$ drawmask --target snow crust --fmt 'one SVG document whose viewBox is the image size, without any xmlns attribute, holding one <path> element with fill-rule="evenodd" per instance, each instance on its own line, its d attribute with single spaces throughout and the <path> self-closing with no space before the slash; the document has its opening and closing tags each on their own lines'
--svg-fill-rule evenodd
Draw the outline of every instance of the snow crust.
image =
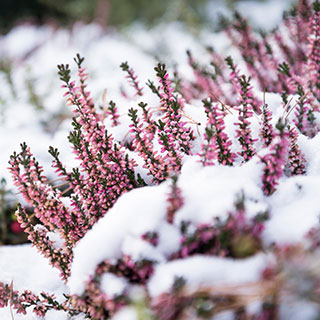
<svg viewBox="0 0 320 320">
<path fill-rule="evenodd" d="M 159 264 L 156 268 L 155 272 L 148 284 L 149 293 L 154 297 L 158 296 L 162 293 L 170 291 L 174 283 L 174 279 L 178 277 L 182 277 L 187 280 L 188 286 L 191 290 L 203 287 L 208 287 L 216 285 L 237 285 L 252 282 L 259 280 L 268 259 L 265 254 L 256 254 L 258 255 L 246 259 L 236 260 L 227 258 L 215 257 L 195 256 L 179 260 L 172 261 L 165 264 Z"/>
<path fill-rule="evenodd" d="M 20 291 L 29 290 L 39 295 L 43 291 L 50 292 L 54 292 L 58 300 L 63 300 L 63 293 L 68 293 L 69 289 L 68 288 L 59 277 L 59 271 L 51 267 L 46 259 L 38 253 L 36 248 L 32 247 L 28 244 L 15 246 L 0 246 L 0 271 L 1 281 L 9 284 L 13 281 L 13 288 Z M 24 319 L 37 320 L 41 319 L 30 311 L 26 316 L 20 314 L 16 314 L 13 309 L 14 318 L 17 320 Z M 67 315 L 60 312 L 52 311 L 54 312 L 49 312 L 46 319 L 54 319 L 54 317 L 58 318 L 62 320 L 67 319 Z M 11 319 L 9 308 L 0 308 L 0 319 Z"/>
</svg>

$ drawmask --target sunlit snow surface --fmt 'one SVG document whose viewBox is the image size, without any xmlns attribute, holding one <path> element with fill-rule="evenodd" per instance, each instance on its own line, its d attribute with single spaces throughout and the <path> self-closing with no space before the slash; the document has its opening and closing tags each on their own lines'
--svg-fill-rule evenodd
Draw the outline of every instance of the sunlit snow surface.
<svg viewBox="0 0 320 320">
<path fill-rule="evenodd" d="M 26 245 L 14 246 L 0 246 L 0 273 L 1 281 L 9 284 L 13 281 L 13 289 L 21 291 L 26 290 L 30 290 L 39 295 L 43 291 L 54 292 L 58 299 L 63 298 L 62 293 L 68 293 L 69 289 L 64 285 L 59 276 L 58 270 L 54 269 L 50 266 L 45 258 L 40 255 L 35 248 L 30 247 L 27 243 Z M 59 319 L 63 320 L 68 318 L 64 313 L 54 311 L 47 314 L 46 319 Z M 25 319 L 35 320 L 40 318 L 31 313 L 26 316 L 15 314 L 13 309 L 14 316 L 14 320 Z M 0 318 L 5 320 L 11 318 L 10 312 L 9 308 L 0 308 Z"/>
<path fill-rule="evenodd" d="M 240 283 L 257 280 L 266 264 L 272 262 L 272 257 L 264 253 L 239 261 L 221 258 L 196 256 L 163 264 L 167 256 L 178 250 L 180 238 L 179 223 L 186 220 L 196 224 L 210 222 L 215 217 L 225 218 L 237 195 L 244 191 L 248 215 L 268 209 L 272 215 L 262 236 L 266 244 L 276 243 L 281 244 L 300 242 L 311 227 L 319 221 L 318 194 L 320 187 L 320 135 L 311 140 L 300 136 L 299 143 L 308 163 L 306 176 L 281 179 L 277 192 L 267 199 L 261 192 L 262 167 L 257 156 L 241 167 L 230 168 L 219 166 L 203 168 L 193 157 L 186 160 L 178 183 L 184 197 L 184 206 L 177 212 L 173 226 L 165 221 L 166 207 L 165 199 L 169 191 L 169 184 L 165 182 L 159 186 L 147 187 L 132 191 L 122 196 L 108 214 L 96 224 L 76 247 L 71 277 L 66 285 L 59 279 L 58 272 L 50 267 L 45 259 L 28 245 L 0 247 L 0 281 L 13 284 L 16 290 L 29 289 L 36 293 L 43 291 L 55 293 L 59 300 L 63 293 L 82 293 L 85 281 L 92 275 L 97 264 L 105 259 L 118 259 L 122 253 L 128 254 L 135 260 L 147 257 L 158 263 L 154 274 L 147 285 L 151 296 L 160 294 L 170 288 L 175 276 L 184 276 L 190 285 Z M 0 175 L 10 179 L 6 169 L 9 156 L 24 140 L 28 143 L 47 173 L 51 173 L 50 158 L 46 152 L 50 144 L 60 149 L 62 161 L 71 167 L 74 163 L 66 137 L 70 127 L 70 119 L 62 97 L 63 93 L 56 72 L 56 65 L 62 63 L 72 64 L 72 58 L 78 51 L 85 57 L 89 75 L 89 86 L 96 100 L 100 102 L 103 90 L 108 88 L 108 98 L 118 102 L 122 126 L 109 130 L 121 141 L 127 134 L 129 120 L 126 114 L 129 107 L 119 92 L 119 83 L 125 83 L 123 74 L 119 67 L 121 62 L 128 61 L 139 76 L 141 83 L 154 78 L 153 68 L 157 60 L 152 55 L 159 56 L 170 65 L 179 62 L 179 69 L 186 77 L 190 77 L 190 70 L 186 68 L 185 50 L 189 48 L 200 57 L 206 57 L 202 45 L 214 43 L 220 52 L 231 50 L 225 36 L 221 34 L 210 34 L 205 30 L 196 38 L 187 33 L 180 25 L 173 24 L 168 26 L 162 26 L 148 32 L 139 27 L 134 27 L 126 36 L 115 33 L 105 34 L 97 25 L 75 26 L 72 32 L 48 27 L 36 28 L 29 26 L 18 27 L 0 39 L 0 55 L 12 59 L 14 66 L 12 76 L 14 88 L 10 88 L 4 75 L 0 73 Z M 251 1 L 243 1 L 238 8 L 243 14 L 250 13 L 251 21 L 258 23 L 264 21 L 261 27 L 269 29 L 280 20 L 279 14 L 287 2 L 273 0 L 259 5 Z M 318 306 L 302 301 L 291 304 L 290 299 L 280 308 L 281 320 L 302 319 L 314 319 Z M 121 293 L 127 286 L 126 281 L 111 274 L 104 274 L 101 284 L 102 288 L 109 296 Z M 44 110 L 37 110 L 30 104 L 26 78 L 33 83 L 35 92 L 40 96 Z M 280 115 L 280 96 L 266 93 L 266 100 L 276 117 Z M 156 248 L 141 240 L 142 233 L 154 230 L 159 233 L 159 243 Z M 205 122 L 205 115 L 199 111 L 199 101 L 186 106 L 187 113 L 200 122 Z M 115 316 L 115 320 L 131 320 L 138 319 L 133 309 L 125 308 Z M 231 115 L 226 119 L 228 134 L 234 139 L 235 133 L 233 127 L 236 117 Z M 45 319 L 68 319 L 64 314 L 49 312 Z M 9 308 L 0 309 L 0 319 L 10 319 Z M 214 318 L 218 320 L 232 320 L 232 315 L 226 312 Z M 155 98 L 146 90 L 145 100 L 151 104 Z M 64 112 L 67 119 L 51 120 Z M 39 319 L 30 312 L 27 319 Z M 15 315 L 15 319 L 26 319 L 24 316 Z M 257 121 L 253 120 L 252 126 L 257 128 Z M 130 87 L 126 86 L 126 90 L 131 94 Z"/>
</svg>

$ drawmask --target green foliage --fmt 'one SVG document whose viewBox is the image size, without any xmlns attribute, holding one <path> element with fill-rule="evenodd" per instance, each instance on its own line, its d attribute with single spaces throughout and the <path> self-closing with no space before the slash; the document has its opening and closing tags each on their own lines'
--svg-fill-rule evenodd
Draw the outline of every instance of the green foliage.
<svg viewBox="0 0 320 320">
<path fill-rule="evenodd" d="M 281 63 L 283 64 L 279 64 L 278 71 L 283 74 L 287 76 L 290 76 L 290 69 L 289 65 L 285 62 Z"/>
<path fill-rule="evenodd" d="M 2 0 L 0 3 L 0 31 L 8 31 L 16 22 L 24 19 L 28 19 L 40 24 L 50 20 L 56 20 L 61 24 L 70 24 L 76 21 L 81 20 L 85 22 L 97 21 L 106 26 L 109 25 L 119 27 L 127 26 L 138 20 L 148 26 L 151 26 L 161 21 L 183 21 L 188 26 L 197 28 L 207 22 L 206 6 L 209 1 L 215 2 L 216 0 L 145 0 L 13 0 Z M 233 9 L 235 3 L 241 0 L 227 0 L 226 5 Z"/>
<path fill-rule="evenodd" d="M 68 64 L 65 65 L 61 64 L 62 65 L 58 65 L 58 73 L 60 77 L 60 80 L 68 84 L 71 78 L 70 73 L 71 72 Z"/>
<path fill-rule="evenodd" d="M 123 62 L 123 64 L 122 62 L 120 66 L 123 71 L 128 71 L 129 69 L 129 67 L 128 62 Z"/>
<path fill-rule="evenodd" d="M 315 1 L 314 0 L 313 7 L 314 10 L 317 14 L 320 10 L 320 4 L 319 0 Z"/>
<path fill-rule="evenodd" d="M 75 63 L 77 64 L 78 68 L 81 68 L 82 64 L 84 60 L 84 57 L 81 57 L 79 53 L 77 53 L 75 58 L 74 59 Z"/>
</svg>

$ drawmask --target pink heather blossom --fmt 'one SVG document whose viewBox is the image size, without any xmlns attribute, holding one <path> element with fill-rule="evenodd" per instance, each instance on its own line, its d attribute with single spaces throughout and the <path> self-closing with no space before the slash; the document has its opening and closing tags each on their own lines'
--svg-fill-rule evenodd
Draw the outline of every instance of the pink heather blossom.
<svg viewBox="0 0 320 320">
<path fill-rule="evenodd" d="M 299 147 L 297 142 L 298 134 L 297 130 L 295 128 L 291 128 L 289 131 L 289 136 L 290 142 L 289 146 L 288 161 L 286 167 L 287 175 L 291 176 L 292 175 L 306 174 L 306 169 L 305 167 L 306 161 Z"/>
<path fill-rule="evenodd" d="M 289 133 L 285 123 L 280 119 L 277 125 L 278 131 L 270 146 L 270 152 L 261 158 L 261 161 L 265 164 L 263 176 L 262 175 L 263 190 L 266 195 L 270 195 L 275 192 L 279 179 L 283 176 L 284 168 L 285 164 L 287 160 L 287 154 L 289 146 Z"/>
<path fill-rule="evenodd" d="M 308 68 L 310 75 L 309 75 L 311 83 L 311 90 L 318 102 L 320 102 L 320 7 L 318 2 L 314 2 L 314 13 L 311 18 L 309 24 L 308 46 Z"/>
<path fill-rule="evenodd" d="M 224 133 L 225 127 L 224 120 L 225 112 L 219 109 L 219 104 L 213 105 L 211 99 L 203 100 L 205 109 L 208 119 L 206 130 L 204 138 L 207 142 L 202 145 L 201 161 L 204 166 L 209 165 L 213 165 L 215 160 L 224 165 L 232 165 L 236 157 L 235 153 L 231 152 L 230 148 L 232 143 L 225 132 Z"/>
<path fill-rule="evenodd" d="M 240 97 L 239 102 L 241 105 L 237 108 L 239 112 L 238 118 L 239 122 L 235 123 L 238 127 L 236 136 L 241 146 L 242 150 L 239 154 L 243 157 L 244 161 L 250 160 L 256 152 L 254 147 L 254 143 L 256 140 L 252 138 L 252 136 L 249 119 L 253 116 L 253 105 L 252 103 L 253 99 L 252 92 L 252 88 L 250 84 L 250 80 L 244 76 L 239 79 L 240 83 Z"/>
<path fill-rule="evenodd" d="M 260 136 L 263 142 L 263 147 L 268 147 L 271 143 L 275 135 L 273 127 L 271 123 L 272 118 L 272 114 L 270 110 L 268 109 L 268 105 L 264 104 L 262 110 L 260 126 Z"/>
<path fill-rule="evenodd" d="M 139 86 L 139 83 L 138 78 L 133 69 L 134 68 L 130 68 L 127 62 L 125 62 L 120 65 L 121 69 L 127 73 L 126 79 L 127 78 L 130 84 L 135 90 L 135 95 L 142 96 L 143 96 L 143 88 Z"/>
<path fill-rule="evenodd" d="M 130 126 L 130 131 L 133 137 L 132 146 L 133 150 L 137 151 L 142 158 L 144 159 L 145 163 L 144 167 L 149 170 L 149 174 L 153 176 L 153 182 L 160 182 L 164 180 L 168 175 L 168 166 L 163 156 L 157 154 L 157 152 L 153 150 L 153 146 L 152 142 L 154 133 L 144 129 L 140 119 L 137 114 L 139 110 L 129 109 L 129 115 L 133 123 Z"/>
</svg>

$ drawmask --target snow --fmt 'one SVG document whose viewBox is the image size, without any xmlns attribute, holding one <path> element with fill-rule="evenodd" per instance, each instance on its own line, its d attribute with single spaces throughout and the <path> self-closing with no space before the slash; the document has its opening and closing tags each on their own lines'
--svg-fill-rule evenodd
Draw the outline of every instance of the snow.
<svg viewBox="0 0 320 320">
<path fill-rule="evenodd" d="M 264 235 L 266 241 L 272 243 L 284 244 L 300 242 L 311 228 L 319 222 L 319 207 L 317 201 L 314 201 L 317 197 L 320 184 L 319 176 L 296 176 L 281 182 L 279 186 L 279 190 L 271 197 L 270 202 L 275 210 L 270 220 L 266 222 L 266 229 Z"/>
<path fill-rule="evenodd" d="M 245 194 L 248 218 L 253 217 L 258 213 L 270 210 L 272 216 L 266 223 L 266 228 L 263 234 L 263 238 L 266 243 L 274 243 L 283 244 L 301 241 L 305 235 L 318 220 L 318 207 L 317 202 L 313 201 L 320 186 L 318 177 L 299 176 L 286 179 L 282 181 L 277 192 L 267 200 L 262 193 L 259 183 L 262 172 L 257 164 L 258 160 L 255 156 L 252 160 L 240 167 L 223 167 L 217 166 L 201 168 L 198 162 L 191 158 L 185 163 L 178 182 L 184 198 L 184 206 L 176 213 L 174 225 L 170 225 L 163 221 L 166 210 L 163 200 L 169 192 L 169 186 L 167 182 L 158 186 L 146 187 L 132 191 L 121 196 L 109 213 L 97 223 L 79 243 L 75 249 L 75 253 L 71 277 L 68 284 L 72 293 L 81 294 L 84 288 L 84 281 L 93 275 L 96 265 L 106 259 L 118 259 L 120 253 L 129 255 L 135 260 L 146 258 L 159 263 L 160 271 L 168 265 L 176 265 L 172 262 L 160 267 L 164 256 L 174 252 L 179 247 L 179 227 L 182 221 L 188 221 L 196 225 L 208 223 L 217 217 L 223 220 L 227 218 L 227 213 L 232 211 L 234 202 L 241 193 Z M 160 234 L 159 244 L 156 248 L 142 240 L 141 236 L 148 231 L 156 231 Z M 193 269 L 209 281 L 205 270 L 200 269 L 200 260 L 196 260 L 198 264 L 194 267 L 183 268 L 183 259 L 176 270 Z M 202 265 L 210 265 L 209 271 L 218 260 L 203 258 Z M 234 280 L 232 272 L 228 272 L 228 266 L 233 264 L 226 259 L 225 271 L 229 278 Z M 235 278 L 239 277 L 240 272 L 234 272 Z M 100 244 L 109 244 L 102 249 Z M 164 277 L 160 283 L 165 284 Z M 168 270 L 168 277 L 172 279 Z M 219 274 L 220 280 L 224 277 Z M 253 275 L 254 271 L 247 273 Z"/>
<path fill-rule="evenodd" d="M 151 296 L 154 297 L 158 296 L 162 293 L 170 291 L 174 283 L 174 279 L 178 277 L 183 277 L 187 282 L 188 287 L 190 290 L 203 287 L 208 287 L 218 285 L 237 285 L 252 282 L 259 280 L 267 262 L 268 258 L 265 254 L 259 254 L 253 257 L 245 259 L 237 260 L 225 258 L 215 257 L 194 256 L 179 260 L 172 261 L 165 264 L 161 264 L 157 265 L 155 272 L 148 284 L 148 289 Z"/>
<path fill-rule="evenodd" d="M 254 27 L 262 29 L 271 30 L 275 26 L 279 24 L 282 18 L 282 12 L 291 7 L 289 6 L 296 2 L 293 0 L 280 0 L 282 1 L 275 0 L 261 1 L 247 0 L 243 0 L 234 3 L 235 8 L 239 13 L 248 18 L 250 22 Z M 212 24 L 215 25 L 219 18 L 219 15 L 222 14 L 227 17 L 231 17 L 231 13 L 226 6 L 226 1 L 222 0 L 217 0 L 213 1 L 209 1 L 207 10 L 209 17 L 211 17 Z"/>
<path fill-rule="evenodd" d="M 248 198 L 251 208 L 248 213 L 252 212 L 252 217 L 266 207 L 266 203 L 259 203 L 262 199 L 262 191 L 257 184 L 261 171 L 253 169 L 254 160 L 240 168 L 222 167 L 210 167 L 200 168 L 199 162 L 191 158 L 185 164 L 178 182 L 184 198 L 184 206 L 177 212 L 174 225 L 170 225 L 165 221 L 166 207 L 164 200 L 170 192 L 168 181 L 158 186 L 145 187 L 131 191 L 121 196 L 109 213 L 96 224 L 79 243 L 74 251 L 75 255 L 72 267 L 72 273 L 68 283 L 72 293 L 81 294 L 84 288 L 84 283 L 78 279 L 86 279 L 94 273 L 96 265 L 106 259 L 118 259 L 120 252 L 128 254 L 136 261 L 142 258 L 146 258 L 159 262 L 179 248 L 180 234 L 180 223 L 188 220 L 196 225 L 213 221 L 214 217 L 221 217 L 223 222 L 227 217 L 227 212 L 231 212 L 237 195 L 244 193 Z M 159 235 L 159 244 L 156 248 L 142 240 L 143 233 L 157 231 Z M 109 246 L 101 248 L 101 243 Z"/>
<path fill-rule="evenodd" d="M 68 284 L 72 293 L 81 293 L 84 289 L 84 282 L 78 280 L 87 278 L 94 273 L 96 265 L 106 259 L 113 261 L 121 257 L 122 250 L 128 250 L 128 243 L 134 239 L 137 247 L 133 246 L 129 249 L 134 251 L 136 259 L 140 253 L 143 255 L 146 245 L 153 259 L 162 259 L 162 254 L 155 256 L 151 246 L 148 246 L 143 242 L 139 241 L 142 234 L 150 231 L 157 230 L 161 223 L 166 212 L 166 205 L 162 200 L 166 195 L 166 185 L 163 184 L 159 186 L 136 189 L 123 195 L 119 199 L 106 216 L 95 224 L 93 228 L 87 233 L 85 238 L 78 244 L 74 250 L 77 262 L 73 264 L 71 277 L 69 279 Z M 88 252 L 88 255 L 82 255 L 84 251 Z M 164 248 L 167 250 L 171 248 Z"/>
<path fill-rule="evenodd" d="M 54 290 L 60 288 L 65 290 L 65 287 L 60 279 L 58 270 L 51 267 L 48 263 L 47 259 L 38 254 L 37 250 L 28 244 L 17 246 L 0 246 L 1 261 L 0 259 L 1 279 L 3 281 L 9 282 L 13 281 L 15 290 L 24 290 L 29 289 L 39 294 L 43 289 L 42 284 L 49 290 Z M 34 267 L 21 269 L 21 261 L 27 266 L 31 265 Z M 38 281 L 34 281 L 37 277 Z"/>
<path fill-rule="evenodd" d="M 287 0 L 283 0 L 279 1 L 277 0 L 265 1 L 261 1 L 257 2 L 250 0 L 244 0 L 246 1 L 241 1 L 237 3 L 236 9 L 243 15 L 248 17 L 249 21 L 255 26 L 257 26 L 263 29 L 270 30 L 276 25 L 279 24 L 282 18 L 282 13 L 290 7 L 289 4 L 293 4 L 295 1 Z M 250 10 L 247 8 L 250 7 Z"/>
<path fill-rule="evenodd" d="M 136 311 L 133 307 L 124 307 L 126 308 L 122 308 L 119 312 L 117 312 L 113 318 L 113 320 L 139 320 L 138 315 Z"/>
<path fill-rule="evenodd" d="M 101 286 L 102 290 L 106 293 L 108 297 L 113 298 L 122 294 L 126 288 L 127 286 L 127 282 L 122 278 L 118 277 L 115 275 L 111 273 L 104 273 L 101 280 Z"/>
<path fill-rule="evenodd" d="M 306 137 L 300 136 L 299 135 L 298 142 L 301 147 L 301 149 L 305 156 L 307 163 L 307 169 L 310 177 L 311 176 L 316 176 L 320 175 L 320 153 L 316 151 L 320 149 L 320 136 L 318 135 L 311 140 Z"/>
<path fill-rule="evenodd" d="M 63 293 L 68 293 L 68 288 L 59 277 L 59 271 L 53 268 L 48 264 L 48 260 L 39 254 L 36 249 L 28 244 L 15 246 L 0 246 L 0 259 L 1 281 L 9 284 L 13 281 L 13 289 L 21 291 L 26 290 L 30 290 L 36 294 L 39 294 L 43 291 L 50 293 L 54 292 L 57 298 L 61 299 Z M 11 319 L 9 308 L 0 308 L 0 319 Z M 30 312 L 28 315 L 28 319 L 33 320 L 41 319 Z M 15 314 L 13 309 L 15 320 L 26 319 L 26 316 Z M 65 314 L 59 315 L 59 319 L 67 319 Z"/>
<path fill-rule="evenodd" d="M 194 159 L 190 159 L 184 166 L 179 181 L 184 199 L 184 206 L 176 213 L 176 222 L 188 221 L 192 221 L 198 224 L 210 221 L 215 217 L 226 218 L 226 213 L 232 211 L 236 196 L 240 196 L 243 191 L 245 195 L 250 196 L 250 201 L 258 201 L 263 198 L 261 188 L 259 188 L 259 179 L 262 174 L 261 167 L 257 165 L 257 159 L 255 158 L 249 162 L 240 167 L 213 166 L 214 167 L 201 167 L 201 164 Z M 196 216 L 193 212 L 197 212 Z"/>
</svg>

